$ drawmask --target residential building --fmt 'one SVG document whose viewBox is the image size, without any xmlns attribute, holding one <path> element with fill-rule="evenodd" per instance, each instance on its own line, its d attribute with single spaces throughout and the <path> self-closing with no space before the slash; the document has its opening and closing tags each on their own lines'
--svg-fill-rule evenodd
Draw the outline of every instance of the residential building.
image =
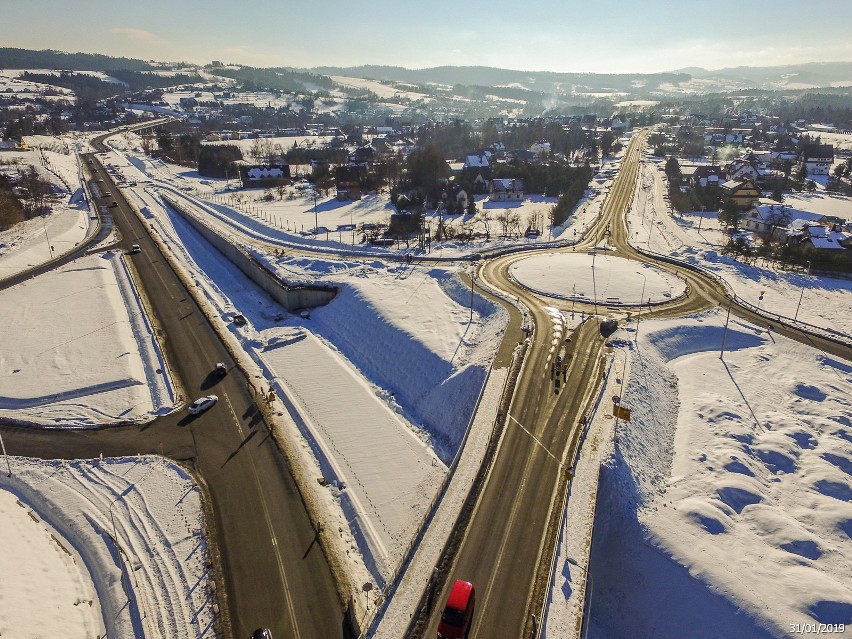
<svg viewBox="0 0 852 639">
<path fill-rule="evenodd" d="M 736 180 L 730 180 L 721 184 L 721 188 L 725 196 L 738 205 L 741 209 L 746 210 L 750 208 L 757 202 L 761 195 L 761 192 L 752 180 L 748 178 L 744 178 Z"/>
<path fill-rule="evenodd" d="M 335 179 L 336 195 L 337 199 L 342 201 L 350 199 L 355 200 L 360 200 L 361 196 L 361 174 L 363 169 L 363 165 L 343 165 L 335 168 Z"/>
<path fill-rule="evenodd" d="M 243 187 L 260 187 L 271 186 L 289 182 L 291 177 L 290 172 L 290 168 L 288 164 L 276 164 L 256 165 L 245 164 L 240 167 L 240 176 Z"/>
<path fill-rule="evenodd" d="M 491 185 L 489 199 L 492 201 L 519 201 L 523 200 L 524 194 L 524 188 L 523 181 L 519 179 L 513 179 L 505 178 L 491 180 Z"/>
<path fill-rule="evenodd" d="M 693 187 L 705 188 L 709 186 L 717 186 L 725 181 L 725 174 L 721 167 L 714 165 L 681 165 L 681 177 Z"/>
<path fill-rule="evenodd" d="M 820 175 L 828 175 L 834 162 L 834 149 L 832 145 L 812 144 L 806 144 L 801 149 L 798 156 L 797 161 L 799 167 L 804 166 L 809 176 Z"/>
</svg>

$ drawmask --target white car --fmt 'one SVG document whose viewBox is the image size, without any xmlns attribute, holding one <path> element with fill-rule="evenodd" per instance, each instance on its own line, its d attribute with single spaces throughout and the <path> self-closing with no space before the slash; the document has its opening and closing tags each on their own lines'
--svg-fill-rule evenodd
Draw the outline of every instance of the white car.
<svg viewBox="0 0 852 639">
<path fill-rule="evenodd" d="M 196 400 L 189 406 L 188 410 L 189 414 L 193 414 L 193 415 L 202 413 L 210 408 L 218 401 L 218 397 L 215 395 L 210 395 L 208 396 L 202 397 Z"/>
</svg>

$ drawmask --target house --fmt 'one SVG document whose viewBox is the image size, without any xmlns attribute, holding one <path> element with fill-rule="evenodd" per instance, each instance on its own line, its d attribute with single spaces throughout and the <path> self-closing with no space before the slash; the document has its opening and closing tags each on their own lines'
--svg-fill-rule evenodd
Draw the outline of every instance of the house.
<svg viewBox="0 0 852 639">
<path fill-rule="evenodd" d="M 289 183 L 290 179 L 290 168 L 288 164 L 276 164 L 256 165 L 245 164 L 240 167 L 240 176 L 243 187 L 262 187 L 278 185 L 284 183 Z"/>
<path fill-rule="evenodd" d="M 761 235 L 771 235 L 773 239 L 782 240 L 787 237 L 788 229 L 794 217 L 805 212 L 795 210 L 789 206 L 773 200 L 761 198 L 757 204 L 747 211 L 742 220 L 742 227 Z"/>
<path fill-rule="evenodd" d="M 713 165 L 683 165 L 681 168 L 681 176 L 686 181 L 694 188 L 705 188 L 709 186 L 717 186 L 725 181 L 725 177 L 724 172 L 721 167 Z"/>
<path fill-rule="evenodd" d="M 506 178 L 502 179 L 495 179 L 491 181 L 489 200 L 494 201 L 519 201 L 523 200 L 524 194 L 524 188 L 523 181 L 519 179 L 511 179 Z"/>
<path fill-rule="evenodd" d="M 809 176 L 818 175 L 828 175 L 834 160 L 834 149 L 832 145 L 812 144 L 807 144 L 802 147 L 797 158 L 797 164 L 800 168 L 804 166 Z"/>
<path fill-rule="evenodd" d="M 725 166 L 725 176 L 728 181 L 746 178 L 756 181 L 761 175 L 758 162 L 755 159 L 750 161 L 744 158 L 740 158 L 732 161 Z"/>
<path fill-rule="evenodd" d="M 472 183 L 477 192 L 485 192 L 488 181 L 491 176 L 491 170 L 490 151 L 484 151 L 478 154 L 467 154 L 462 171 L 463 178 Z"/>
<path fill-rule="evenodd" d="M 752 180 L 748 178 L 743 178 L 736 180 L 730 180 L 725 182 L 720 185 L 725 197 L 736 203 L 738 207 L 744 210 L 750 209 L 761 196 L 761 192 Z"/>
<path fill-rule="evenodd" d="M 336 195 L 337 199 L 343 201 L 349 199 L 356 200 L 360 200 L 361 196 L 361 174 L 363 169 L 362 165 L 344 165 L 335 168 L 335 179 Z"/>
<path fill-rule="evenodd" d="M 617 116 L 612 118 L 610 126 L 611 129 L 614 134 L 619 137 L 623 136 L 629 129 L 629 123 L 623 121 Z"/>
<path fill-rule="evenodd" d="M 538 158 L 542 159 L 546 158 L 550 155 L 551 151 L 551 144 L 545 140 L 541 140 L 532 144 L 529 150 Z"/>
<path fill-rule="evenodd" d="M 815 251 L 832 253 L 845 252 L 849 250 L 849 244 L 852 237 L 833 226 L 810 224 L 804 227 L 804 232 L 799 240 L 798 245 L 806 252 L 811 252 Z"/>
<path fill-rule="evenodd" d="M 467 154 L 464 162 L 465 169 L 486 169 L 490 168 L 490 152 L 484 151 L 476 154 Z"/>
</svg>

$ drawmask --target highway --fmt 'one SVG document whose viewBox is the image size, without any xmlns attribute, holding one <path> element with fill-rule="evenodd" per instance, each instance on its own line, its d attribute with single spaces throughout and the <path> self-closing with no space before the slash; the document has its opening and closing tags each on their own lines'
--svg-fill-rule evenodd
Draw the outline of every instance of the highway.
<svg viewBox="0 0 852 639">
<path fill-rule="evenodd" d="M 64 431 L 0 426 L 9 454 L 49 458 L 93 458 L 99 455 L 119 456 L 159 452 L 191 466 L 204 485 L 209 507 L 207 526 L 225 637 L 245 638 L 261 625 L 270 628 L 274 636 L 300 639 L 349 636 L 344 621 L 343 608 L 320 542 L 285 460 L 248 390 L 248 384 L 204 315 L 99 162 L 94 165 L 94 178 L 103 179 L 112 195 L 100 203 L 116 200 L 118 206 L 110 209 L 121 232 L 123 249 L 139 243 L 142 252 L 126 257 L 143 292 L 173 376 L 189 400 L 215 392 L 220 401 L 207 412 L 192 419 L 182 410 L 143 426 L 117 426 L 85 431 Z M 216 361 L 226 362 L 230 372 L 221 380 L 212 372 Z"/>
</svg>

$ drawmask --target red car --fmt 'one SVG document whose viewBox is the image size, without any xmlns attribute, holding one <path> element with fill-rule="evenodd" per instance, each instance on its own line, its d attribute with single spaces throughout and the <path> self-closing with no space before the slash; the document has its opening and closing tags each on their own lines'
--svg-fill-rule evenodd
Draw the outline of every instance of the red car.
<svg viewBox="0 0 852 639">
<path fill-rule="evenodd" d="M 438 639 L 460 639 L 468 637 L 470 631 L 475 604 L 475 589 L 471 583 L 461 580 L 456 580 L 451 590 L 438 627 Z"/>
</svg>

